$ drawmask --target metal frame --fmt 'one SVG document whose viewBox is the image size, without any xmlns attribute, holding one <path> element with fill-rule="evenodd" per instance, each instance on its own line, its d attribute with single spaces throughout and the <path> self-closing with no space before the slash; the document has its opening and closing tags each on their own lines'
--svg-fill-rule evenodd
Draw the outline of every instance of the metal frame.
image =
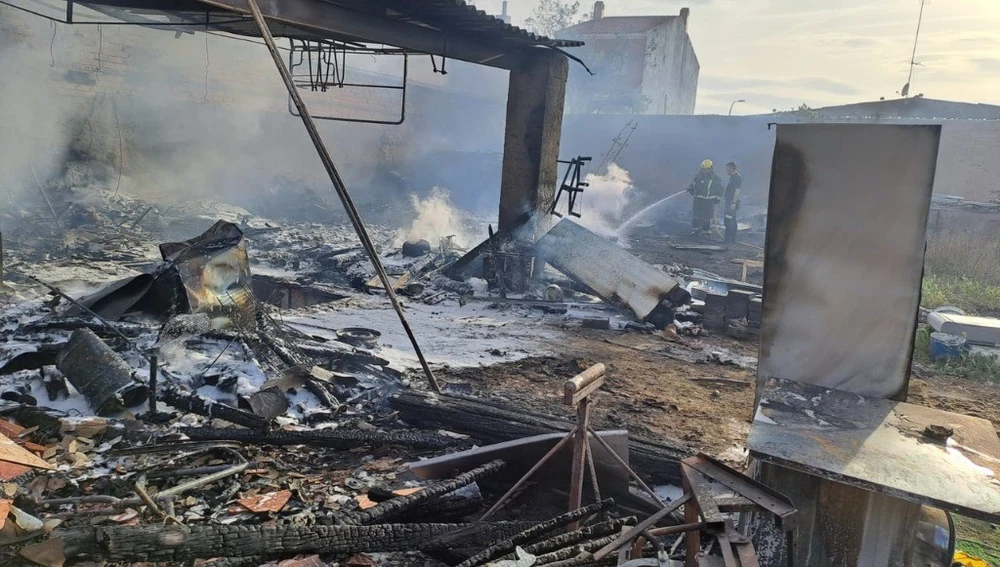
<svg viewBox="0 0 1000 567">
<path fill-rule="evenodd" d="M 401 97 L 399 118 L 392 120 L 359 119 L 334 116 L 313 115 L 313 119 L 354 123 L 389 125 L 401 125 L 406 119 L 406 99 L 408 80 L 408 64 L 409 54 L 404 50 L 369 49 L 362 46 L 352 47 L 342 42 L 329 42 L 298 40 L 289 38 L 290 48 L 288 56 L 288 68 L 294 79 L 304 75 L 295 75 L 295 70 L 306 65 L 308 80 L 295 80 L 296 88 L 307 88 L 314 92 L 326 92 L 330 87 L 343 88 L 364 88 L 394 90 L 401 90 Z M 402 85 L 382 85 L 345 82 L 346 70 L 346 57 L 348 51 L 358 54 L 365 53 L 375 55 L 402 55 L 403 59 Z M 288 110 L 291 116 L 300 117 L 289 95 L 288 102 Z"/>
<path fill-rule="evenodd" d="M 557 160 L 557 163 L 568 165 L 561 184 L 550 209 L 549 213 L 561 218 L 563 215 L 556 211 L 561 196 L 564 191 L 568 194 L 568 207 L 567 214 L 578 218 L 582 215 L 574 210 L 576 205 L 577 199 L 582 195 L 584 188 L 589 187 L 589 183 L 582 181 L 582 167 L 591 161 L 592 157 L 579 156 L 569 161 L 561 160 Z"/>
</svg>

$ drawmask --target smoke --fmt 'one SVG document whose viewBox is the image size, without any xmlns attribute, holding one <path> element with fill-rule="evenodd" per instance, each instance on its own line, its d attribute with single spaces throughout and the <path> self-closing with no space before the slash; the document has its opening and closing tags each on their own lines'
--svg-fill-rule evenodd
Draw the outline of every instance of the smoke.
<svg viewBox="0 0 1000 567">
<path fill-rule="evenodd" d="M 606 237 L 615 237 L 616 227 L 621 223 L 624 211 L 635 191 L 628 171 L 614 163 L 610 163 L 605 173 L 599 175 L 592 173 L 586 175 L 584 181 L 589 184 L 582 194 L 582 206 L 578 203 L 577 208 L 582 216 L 575 221 L 597 234 Z"/>
<path fill-rule="evenodd" d="M 437 246 L 441 238 L 452 236 L 454 244 L 464 247 L 471 245 L 475 237 L 469 229 L 470 219 L 452 204 L 448 190 L 440 187 L 434 187 L 426 198 L 421 198 L 415 195 L 411 195 L 411 203 L 417 216 L 412 222 L 408 231 L 402 229 L 398 232 L 396 246 L 401 245 L 403 241 L 427 240 L 433 246 Z"/>
</svg>

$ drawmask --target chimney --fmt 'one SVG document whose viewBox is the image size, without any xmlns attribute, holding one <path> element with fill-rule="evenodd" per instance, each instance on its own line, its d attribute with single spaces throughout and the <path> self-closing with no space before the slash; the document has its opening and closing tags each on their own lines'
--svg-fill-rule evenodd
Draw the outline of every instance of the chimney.
<svg viewBox="0 0 1000 567">
<path fill-rule="evenodd" d="M 511 21 L 511 19 L 507 12 L 508 4 L 507 0 L 504 0 L 502 4 L 502 12 L 500 18 L 503 22 L 509 24 Z"/>
<path fill-rule="evenodd" d="M 688 7 L 683 7 L 680 11 L 680 17 L 682 21 L 682 25 L 685 30 L 687 29 L 687 22 L 690 11 Z"/>
<path fill-rule="evenodd" d="M 598 20 L 603 17 L 604 9 L 604 2 L 600 0 L 595 2 L 593 9 L 592 20 Z"/>
</svg>

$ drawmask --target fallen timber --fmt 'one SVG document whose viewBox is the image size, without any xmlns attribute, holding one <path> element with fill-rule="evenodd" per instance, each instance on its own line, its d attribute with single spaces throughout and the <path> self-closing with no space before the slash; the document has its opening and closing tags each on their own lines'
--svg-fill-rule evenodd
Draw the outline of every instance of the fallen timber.
<svg viewBox="0 0 1000 567">
<path fill-rule="evenodd" d="M 436 483 L 408 496 L 390 499 L 377 505 L 373 508 L 348 515 L 343 518 L 345 524 L 370 524 L 376 521 L 398 514 L 427 501 L 447 494 L 500 470 L 505 463 L 501 460 L 494 460 L 487 464 L 457 476 L 453 479 Z"/>
<path fill-rule="evenodd" d="M 249 557 L 289 557 L 300 554 L 344 554 L 423 550 L 430 539 L 463 528 L 463 524 L 379 524 L 368 526 L 211 525 L 177 526 L 149 525 L 125 526 L 106 526 L 54 532 L 51 537 L 61 539 L 68 564 L 83 561 L 131 562 L 184 562 L 199 559 L 222 557 L 232 558 Z M 480 545 L 487 545 L 510 538 L 524 529 L 521 522 L 497 522 L 481 524 L 475 534 L 469 534 Z"/>
<path fill-rule="evenodd" d="M 400 419 L 411 425 L 431 429 L 443 429 L 469 435 L 483 442 L 496 443 L 547 433 L 568 432 L 573 428 L 573 422 L 558 417 L 520 411 L 488 400 L 411 390 L 401 390 L 390 398 L 390 404 L 399 414 Z M 629 435 L 629 461 L 634 470 L 652 482 L 677 484 L 681 482 L 680 461 L 694 453 L 686 448 L 674 446 L 646 437 Z"/>
<path fill-rule="evenodd" d="M 390 445 L 410 447 L 416 449 L 443 449 L 455 444 L 454 440 L 441 435 L 416 431 L 385 431 L 345 430 L 340 429 L 307 431 L 268 430 L 264 431 L 228 428 L 197 427 L 180 430 L 192 440 L 208 441 L 213 440 L 235 441 L 246 444 L 272 445 L 276 446 L 303 445 L 347 450 L 359 447 Z M 216 413 L 212 417 L 224 418 Z"/>
<path fill-rule="evenodd" d="M 614 500 L 606 499 L 566 513 L 531 527 L 507 539 L 499 541 L 461 563 L 458 567 L 474 567 L 488 562 L 515 550 L 516 546 L 529 542 L 583 518 L 606 511 L 614 505 Z"/>
</svg>

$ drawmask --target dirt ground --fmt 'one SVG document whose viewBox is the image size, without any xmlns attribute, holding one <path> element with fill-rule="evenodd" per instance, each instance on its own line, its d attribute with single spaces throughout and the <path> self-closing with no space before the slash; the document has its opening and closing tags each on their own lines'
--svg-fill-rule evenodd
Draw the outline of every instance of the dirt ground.
<svg viewBox="0 0 1000 567">
<path fill-rule="evenodd" d="M 703 451 L 731 462 L 740 462 L 752 415 L 754 370 L 713 362 L 691 363 L 685 358 L 700 356 L 718 346 L 745 355 L 756 356 L 757 342 L 742 342 L 723 336 L 678 338 L 682 342 L 671 342 L 654 335 L 609 331 L 580 330 L 568 335 L 565 353 L 557 357 L 536 357 L 480 368 L 444 369 L 438 375 L 447 382 L 468 383 L 478 396 L 504 399 L 518 407 L 568 417 L 574 413 L 562 403 L 562 388 L 567 379 L 598 361 L 607 365 L 606 385 L 593 397 L 596 423 L 603 428 L 622 427 L 695 451 Z M 908 402 L 990 420 L 1000 432 L 1000 384 L 973 382 L 929 373 L 916 368 L 910 382 Z"/>
<path fill-rule="evenodd" d="M 608 365 L 607 383 L 594 397 L 596 422 L 603 427 L 625 427 L 695 451 L 704 451 L 731 462 L 741 462 L 752 415 L 755 370 L 712 361 L 693 362 L 716 349 L 756 358 L 758 347 L 756 341 L 738 341 L 724 335 L 708 334 L 698 337 L 673 337 L 672 341 L 656 335 L 619 331 L 567 330 L 563 355 L 555 357 L 533 357 L 516 362 L 471 369 L 444 369 L 440 373 L 445 381 L 468 383 L 477 395 L 503 398 L 520 407 L 568 417 L 574 412 L 561 404 L 564 381 L 598 361 Z M 711 253 L 674 249 L 671 244 L 718 244 L 718 238 L 694 239 L 688 236 L 689 228 L 682 219 L 665 219 L 656 226 L 638 229 L 630 238 L 630 252 L 653 264 L 676 264 L 699 268 L 738 280 L 743 268 L 732 259 L 759 259 L 761 253 L 753 246 L 763 246 L 764 233 L 741 231 L 739 241 L 746 243 Z M 915 366 L 910 382 L 908 402 L 987 419 L 1000 431 L 1000 384 L 976 382 L 948 377 Z M 747 281 L 762 283 L 762 272 L 749 271 Z"/>
<path fill-rule="evenodd" d="M 501 397 L 520 407 L 568 417 L 575 411 L 562 404 L 564 381 L 595 363 L 601 362 L 607 365 L 606 384 L 592 397 L 595 422 L 602 427 L 623 427 L 659 438 L 682 447 L 709 452 L 736 460 L 749 428 L 753 400 L 752 371 L 737 367 L 711 363 L 695 364 L 677 358 L 701 354 L 713 344 L 721 344 L 744 354 L 755 355 L 755 347 L 723 337 L 710 339 L 682 338 L 685 344 L 669 342 L 657 336 L 619 331 L 578 331 L 569 336 L 564 355 L 557 357 L 534 357 L 511 363 L 439 372 L 445 381 L 469 383 L 478 396 Z"/>
</svg>

